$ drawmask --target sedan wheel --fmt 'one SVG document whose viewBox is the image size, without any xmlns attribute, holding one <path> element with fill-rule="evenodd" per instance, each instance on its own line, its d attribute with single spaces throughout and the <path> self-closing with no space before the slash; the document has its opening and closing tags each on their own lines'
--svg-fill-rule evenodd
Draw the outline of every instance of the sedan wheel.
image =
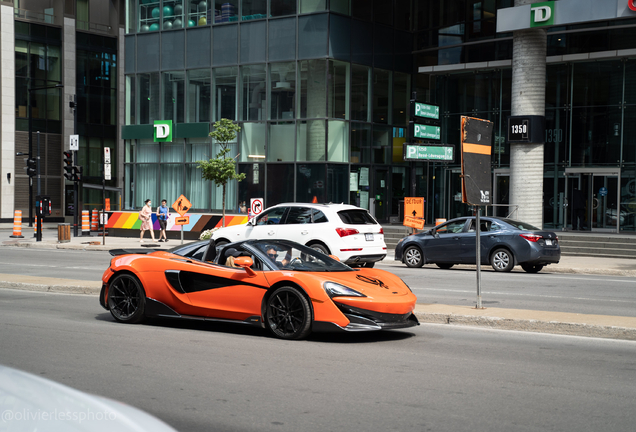
<svg viewBox="0 0 636 432">
<path fill-rule="evenodd" d="M 527 272 L 530 273 L 537 273 L 543 269 L 544 265 L 537 265 L 525 264 L 521 264 L 522 269 Z"/>
<path fill-rule="evenodd" d="M 421 253 L 420 249 L 414 246 L 409 246 L 404 252 L 404 261 L 407 266 L 413 268 L 421 267 L 424 263 L 422 252 Z"/>
<path fill-rule="evenodd" d="M 494 270 L 500 272 L 510 272 L 514 266 L 514 259 L 510 251 L 506 249 L 498 249 L 494 251 L 491 257 L 491 264 Z"/>
<path fill-rule="evenodd" d="M 108 296 L 108 308 L 115 319 L 120 322 L 133 324 L 141 322 L 145 318 L 144 314 L 145 304 L 145 293 L 139 280 L 133 275 L 124 273 L 115 277 L 109 285 Z"/>
<path fill-rule="evenodd" d="M 274 292 L 268 300 L 266 311 L 266 320 L 268 328 L 278 337 L 284 339 L 301 339 L 306 337 L 310 333 L 311 329 L 312 316 L 311 309 L 307 300 L 296 288 L 290 287 L 281 287 Z"/>
</svg>

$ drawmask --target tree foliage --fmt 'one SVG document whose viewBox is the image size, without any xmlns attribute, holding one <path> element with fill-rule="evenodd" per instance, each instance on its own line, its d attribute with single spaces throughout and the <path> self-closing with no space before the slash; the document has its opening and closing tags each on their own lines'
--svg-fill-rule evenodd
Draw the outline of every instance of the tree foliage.
<svg viewBox="0 0 636 432">
<path fill-rule="evenodd" d="M 231 141 L 235 140 L 240 127 L 228 119 L 223 118 L 213 124 L 214 130 L 208 134 L 219 144 L 221 149 L 215 158 L 205 161 L 201 160 L 197 162 L 197 168 L 202 169 L 202 178 L 214 182 L 217 187 L 222 186 L 223 221 L 221 225 L 225 226 L 226 185 L 231 180 L 242 181 L 245 177 L 244 173 L 238 174 L 236 171 L 236 159 L 229 156 L 230 151 L 229 144 Z"/>
</svg>

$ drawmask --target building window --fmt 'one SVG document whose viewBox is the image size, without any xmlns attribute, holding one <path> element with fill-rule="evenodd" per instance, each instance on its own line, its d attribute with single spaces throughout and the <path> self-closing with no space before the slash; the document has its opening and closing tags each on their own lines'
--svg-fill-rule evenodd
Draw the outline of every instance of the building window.
<svg viewBox="0 0 636 432">
<path fill-rule="evenodd" d="M 266 69 L 264 64 L 259 65 L 241 66 L 242 93 L 242 111 L 241 120 L 264 120 L 266 117 L 266 111 L 267 107 L 266 102 Z"/>
<path fill-rule="evenodd" d="M 238 108 L 237 103 L 238 99 L 237 95 L 238 87 L 238 67 L 226 67 L 224 68 L 217 68 L 213 69 L 214 86 L 213 99 L 214 121 L 218 121 L 222 118 L 226 118 L 232 120 L 236 120 Z"/>
<path fill-rule="evenodd" d="M 296 62 L 287 62 L 285 63 L 274 63 L 270 64 L 270 84 L 269 88 L 270 110 L 270 114 L 269 118 L 273 120 L 285 120 L 294 118 L 294 111 L 296 92 Z"/>
<path fill-rule="evenodd" d="M 371 121 L 370 114 L 370 100 L 372 92 L 370 82 L 370 75 L 371 71 L 370 67 L 352 64 L 351 67 L 352 74 L 351 83 L 351 120 Z"/>
<path fill-rule="evenodd" d="M 203 69 L 199 70 L 191 70 L 187 71 L 187 94 L 186 117 L 186 122 L 190 123 L 203 122 L 210 122 L 211 96 L 211 73 L 210 69 Z"/>
</svg>

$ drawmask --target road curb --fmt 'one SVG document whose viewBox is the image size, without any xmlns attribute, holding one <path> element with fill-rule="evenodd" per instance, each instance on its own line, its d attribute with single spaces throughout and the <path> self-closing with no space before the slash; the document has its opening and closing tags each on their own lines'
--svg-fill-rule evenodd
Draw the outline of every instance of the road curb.
<svg viewBox="0 0 636 432">
<path fill-rule="evenodd" d="M 450 314 L 430 313 L 415 311 L 415 315 L 421 323 L 449 324 L 450 325 L 484 327 L 501 330 L 512 330 L 566 335 L 627 340 L 636 340 L 636 329 L 623 327 L 595 325 L 563 322 L 520 319 L 514 319 L 495 317 L 464 315 Z"/>
<path fill-rule="evenodd" d="M 74 285 L 64 284 L 39 284 L 11 281 L 0 281 L 0 288 L 4 288 L 28 291 L 48 292 L 78 294 L 99 295 L 101 288 L 101 281 L 95 284 L 100 284 L 100 286 L 91 286 L 83 284 Z"/>
</svg>

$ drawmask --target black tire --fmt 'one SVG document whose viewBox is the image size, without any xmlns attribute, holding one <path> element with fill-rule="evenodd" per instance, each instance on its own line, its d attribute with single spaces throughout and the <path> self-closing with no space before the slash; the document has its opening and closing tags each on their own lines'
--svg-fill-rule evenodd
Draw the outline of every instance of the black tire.
<svg viewBox="0 0 636 432">
<path fill-rule="evenodd" d="M 308 301 L 299 290 L 293 287 L 282 287 L 275 290 L 269 298 L 267 302 L 265 318 L 268 329 L 277 337 L 290 340 L 306 338 L 311 331 L 312 317 L 312 312 Z"/>
<path fill-rule="evenodd" d="M 328 255 L 330 254 L 330 252 L 327 247 L 320 243 L 311 243 L 313 244 L 309 244 L 308 247 L 323 254 Z"/>
<path fill-rule="evenodd" d="M 454 265 L 455 264 L 443 263 L 436 263 L 437 266 L 441 269 L 449 269 L 453 267 Z"/>
<path fill-rule="evenodd" d="M 220 239 L 215 241 L 215 246 L 218 247 L 220 247 L 229 244 L 229 241 L 228 241 L 224 239 Z"/>
<path fill-rule="evenodd" d="M 514 266 L 514 258 L 512 254 L 509 250 L 503 248 L 499 248 L 494 251 L 491 256 L 491 265 L 495 271 L 500 272 L 510 272 Z"/>
<path fill-rule="evenodd" d="M 418 247 L 414 246 L 409 246 L 404 250 L 403 261 L 408 267 L 412 268 L 416 268 L 420 267 L 424 264 L 424 260 L 423 255 L 421 251 Z"/>
<path fill-rule="evenodd" d="M 544 265 L 535 265 L 524 263 L 526 264 L 521 264 L 522 269 L 527 272 L 530 273 L 537 273 L 543 269 Z"/>
<path fill-rule="evenodd" d="M 127 273 L 123 273 L 114 277 L 109 285 L 107 304 L 112 316 L 119 322 L 133 324 L 141 322 L 145 319 L 144 310 L 145 312 L 145 292 L 141 283 L 134 275 Z"/>
</svg>

